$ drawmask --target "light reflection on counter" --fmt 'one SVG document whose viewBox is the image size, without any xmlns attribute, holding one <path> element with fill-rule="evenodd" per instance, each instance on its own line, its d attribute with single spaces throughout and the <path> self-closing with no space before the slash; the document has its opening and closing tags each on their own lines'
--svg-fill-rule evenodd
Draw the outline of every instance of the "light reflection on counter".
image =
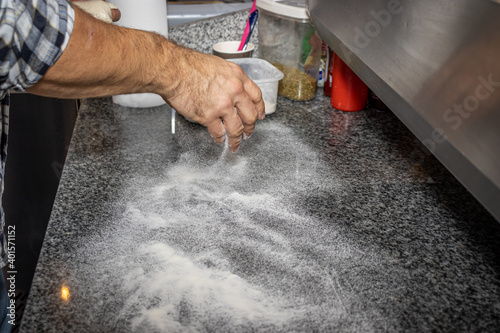
<svg viewBox="0 0 500 333">
<path fill-rule="evenodd" d="M 70 297 L 71 297 L 69 289 L 66 285 L 63 285 L 61 289 L 61 298 L 64 302 L 68 302 Z"/>
</svg>

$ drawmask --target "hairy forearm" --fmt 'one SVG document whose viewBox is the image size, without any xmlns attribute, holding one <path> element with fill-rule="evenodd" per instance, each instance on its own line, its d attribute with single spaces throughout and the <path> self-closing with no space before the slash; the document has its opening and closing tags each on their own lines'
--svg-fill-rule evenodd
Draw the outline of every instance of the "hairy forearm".
<svg viewBox="0 0 500 333">
<path fill-rule="evenodd" d="M 124 93 L 158 92 L 159 88 L 155 80 L 158 69 L 172 71 L 172 69 L 162 65 L 163 62 L 174 57 L 177 46 L 158 35 L 138 30 L 126 29 L 101 22 L 91 17 L 75 7 L 75 25 L 68 44 L 62 55 L 37 84 L 26 91 L 45 96 L 63 98 L 78 98 L 106 96 Z M 175 86 L 175 75 L 171 75 L 172 79 L 171 85 Z M 170 87 L 161 87 L 166 91 Z"/>
<path fill-rule="evenodd" d="M 115 26 L 101 22 L 75 8 L 75 25 L 68 44 L 61 56 L 39 81 L 26 91 L 39 95 L 62 98 L 82 98 L 146 92 L 159 94 L 177 111 L 184 116 L 205 126 L 216 142 L 223 142 L 227 134 L 230 149 L 234 151 L 238 149 L 242 137 L 248 137 L 254 129 L 257 118 L 262 119 L 266 116 L 261 92 L 257 85 L 248 78 L 240 67 L 233 63 L 212 55 L 204 54 L 177 45 L 157 34 Z"/>
</svg>

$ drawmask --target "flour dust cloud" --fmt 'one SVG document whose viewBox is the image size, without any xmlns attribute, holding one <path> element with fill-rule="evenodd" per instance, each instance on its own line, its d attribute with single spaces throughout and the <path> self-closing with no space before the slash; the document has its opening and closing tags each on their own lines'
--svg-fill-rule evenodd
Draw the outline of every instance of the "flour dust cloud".
<svg viewBox="0 0 500 333">
<path fill-rule="evenodd" d="M 352 266 L 367 265 L 375 260 L 341 237 L 333 225 L 314 217 L 299 204 L 303 194 L 312 191 L 342 191 L 343 186 L 330 167 L 283 125 L 263 123 L 238 153 L 232 154 L 222 147 L 218 154 L 208 154 L 203 146 L 183 153 L 175 164 L 166 166 L 163 173 L 152 177 L 139 177 L 130 181 L 123 194 L 124 211 L 119 213 L 108 233 L 81 249 L 83 253 L 98 253 L 100 258 L 91 269 L 107 278 L 96 279 L 93 283 L 108 283 L 113 286 L 114 298 L 121 301 L 116 317 L 127 323 L 126 328 L 131 331 L 166 332 L 205 332 L 216 331 L 233 332 L 302 331 L 313 327 L 321 329 L 321 325 L 346 315 L 352 293 L 349 284 L 338 272 L 336 268 L 348 269 Z M 260 165 L 263 156 L 276 156 L 273 165 Z M 357 327 L 366 328 L 367 323 L 360 318 Z"/>
</svg>

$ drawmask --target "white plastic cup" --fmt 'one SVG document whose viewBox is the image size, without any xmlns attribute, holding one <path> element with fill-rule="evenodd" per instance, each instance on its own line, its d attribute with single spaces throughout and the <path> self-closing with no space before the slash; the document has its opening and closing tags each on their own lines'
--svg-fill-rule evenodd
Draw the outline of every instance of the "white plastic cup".
<svg viewBox="0 0 500 333">
<path fill-rule="evenodd" d="M 107 0 L 111 3 L 117 6 L 121 13 L 121 17 L 119 21 L 114 24 L 125 27 L 149 31 L 154 31 L 168 38 L 167 4 L 165 0 L 149 0 L 145 1 L 131 0 Z M 149 107 L 153 107 L 166 104 L 166 101 L 159 95 L 151 93 L 142 93 L 140 94 L 135 94 L 117 95 L 112 97 L 113 102 L 123 106 L 140 108 Z"/>
<path fill-rule="evenodd" d="M 246 50 L 238 51 L 240 43 L 239 41 L 227 41 L 223 42 L 220 42 L 213 45 L 212 48 L 213 54 L 220 57 L 224 59 L 247 58 L 252 56 L 254 49 L 254 44 L 248 42 Z"/>
</svg>

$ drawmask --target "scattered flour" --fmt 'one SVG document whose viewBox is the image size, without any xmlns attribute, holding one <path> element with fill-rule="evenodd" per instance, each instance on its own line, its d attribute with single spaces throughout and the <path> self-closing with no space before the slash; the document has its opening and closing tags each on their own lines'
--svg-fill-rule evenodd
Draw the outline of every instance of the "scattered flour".
<svg viewBox="0 0 500 333">
<path fill-rule="evenodd" d="M 292 331 L 301 325 L 307 325 L 313 317 L 319 323 L 345 314 L 348 295 L 339 281 L 331 281 L 335 276 L 328 267 L 337 259 L 349 265 L 361 265 L 366 256 L 344 241 L 331 229 L 298 206 L 297 202 L 306 191 L 341 191 L 342 187 L 332 171 L 285 127 L 270 123 L 259 126 L 255 146 L 247 145 L 237 154 L 228 154 L 226 146 L 218 156 L 209 155 L 202 149 L 183 154 L 175 164 L 166 166 L 162 175 L 131 180 L 121 200 L 125 201 L 126 211 L 119 213 L 109 233 L 91 245 L 100 257 L 96 271 L 106 271 L 117 285 L 116 297 L 124 301 L 117 317 L 128 322 L 129 331 L 176 332 L 223 331 Z M 276 163 L 272 165 L 259 165 L 264 154 L 276 155 Z M 82 248 L 83 253 L 89 252 L 88 248 Z"/>
</svg>

